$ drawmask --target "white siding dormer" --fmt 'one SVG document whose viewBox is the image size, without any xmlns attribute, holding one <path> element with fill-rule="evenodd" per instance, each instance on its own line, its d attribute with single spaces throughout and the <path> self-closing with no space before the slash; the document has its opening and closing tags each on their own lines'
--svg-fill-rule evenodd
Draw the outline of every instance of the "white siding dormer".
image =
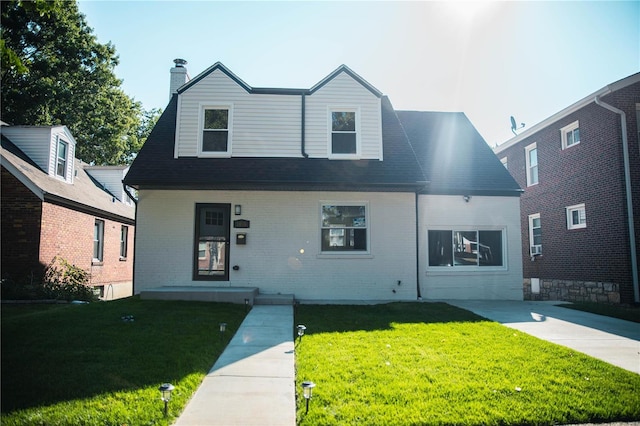
<svg viewBox="0 0 640 426">
<path fill-rule="evenodd" d="M 305 148 L 310 157 L 319 158 L 348 159 L 375 159 L 382 160 L 381 100 L 359 82 L 346 73 L 340 73 L 316 91 L 307 97 L 306 120 L 306 139 Z M 332 115 L 333 111 L 351 111 L 356 113 L 356 138 L 357 148 L 355 154 L 333 153 L 331 144 L 332 122 Z"/>
<path fill-rule="evenodd" d="M 99 182 L 102 187 L 114 196 L 120 201 L 128 205 L 133 205 L 133 202 L 124 189 L 122 182 L 129 169 L 129 166 L 86 166 L 85 164 L 84 168 L 86 172 L 98 182 Z"/>
<path fill-rule="evenodd" d="M 49 176 L 63 180 L 68 183 L 74 183 L 74 163 L 76 142 L 68 128 L 64 126 L 2 126 L 2 133 L 20 149 Z"/>
</svg>

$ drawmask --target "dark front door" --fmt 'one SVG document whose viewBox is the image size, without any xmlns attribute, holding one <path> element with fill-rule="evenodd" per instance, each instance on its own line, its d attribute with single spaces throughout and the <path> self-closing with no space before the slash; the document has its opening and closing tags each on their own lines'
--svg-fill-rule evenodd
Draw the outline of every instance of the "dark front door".
<svg viewBox="0 0 640 426">
<path fill-rule="evenodd" d="M 229 276 L 230 204 L 196 204 L 196 234 L 194 252 L 194 280 L 206 280 L 229 281 Z"/>
</svg>

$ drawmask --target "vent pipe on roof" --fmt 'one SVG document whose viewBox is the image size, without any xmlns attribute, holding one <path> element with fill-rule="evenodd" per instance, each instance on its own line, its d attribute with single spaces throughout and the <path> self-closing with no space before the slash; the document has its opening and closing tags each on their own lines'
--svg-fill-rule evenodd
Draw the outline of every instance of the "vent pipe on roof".
<svg viewBox="0 0 640 426">
<path fill-rule="evenodd" d="M 640 303 L 640 287 L 638 273 L 638 269 L 634 223 L 634 214 L 633 210 L 629 155 L 628 141 L 626 120 L 626 116 L 625 112 L 613 106 L 602 101 L 599 95 L 594 98 L 596 104 L 606 109 L 619 115 L 621 122 L 621 130 L 624 170 L 626 199 L 627 213 L 632 271 L 632 279 L 634 294 L 634 303 Z"/>
<path fill-rule="evenodd" d="M 187 82 L 190 80 L 189 76 L 185 67 L 187 61 L 183 59 L 178 58 L 174 59 L 175 67 L 170 69 L 170 99 L 175 94 L 176 94 L 178 89 Z"/>
</svg>

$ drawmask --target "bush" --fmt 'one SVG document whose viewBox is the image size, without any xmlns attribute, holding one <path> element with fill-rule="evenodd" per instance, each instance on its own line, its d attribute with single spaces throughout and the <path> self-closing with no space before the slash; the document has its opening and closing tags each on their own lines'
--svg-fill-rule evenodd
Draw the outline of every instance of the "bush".
<svg viewBox="0 0 640 426">
<path fill-rule="evenodd" d="M 89 283 L 90 276 L 88 272 L 70 263 L 64 259 L 56 256 L 46 268 L 44 273 L 43 286 L 44 292 L 49 298 L 69 301 L 73 300 L 90 301 L 97 300 Z"/>
<path fill-rule="evenodd" d="M 2 300 L 37 300 L 46 299 L 46 295 L 42 283 L 41 278 L 35 278 L 32 273 L 30 276 L 21 280 L 15 280 L 10 277 L 3 278 L 0 283 L 0 292 Z"/>
</svg>

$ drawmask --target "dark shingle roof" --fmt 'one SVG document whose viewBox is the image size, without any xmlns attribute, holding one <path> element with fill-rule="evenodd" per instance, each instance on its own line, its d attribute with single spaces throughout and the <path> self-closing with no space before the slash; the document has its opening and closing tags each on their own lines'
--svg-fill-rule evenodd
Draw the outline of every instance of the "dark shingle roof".
<svg viewBox="0 0 640 426">
<path fill-rule="evenodd" d="M 441 112 L 397 111 L 398 116 L 411 143 L 429 184 L 428 193 L 436 194 L 477 195 L 509 195 L 518 196 L 522 191 L 518 185 L 465 115 L 460 112 Z"/>
<path fill-rule="evenodd" d="M 60 179 L 50 176 L 36 164 L 18 147 L 2 134 L 0 152 L 2 166 L 24 183 L 29 185 L 37 196 L 46 201 L 65 206 L 77 210 L 103 217 L 109 217 L 124 223 L 134 224 L 135 214 L 135 208 L 117 201 L 114 196 L 107 191 L 84 170 L 87 164 L 75 159 L 77 173 L 72 184 L 65 182 Z"/>
<path fill-rule="evenodd" d="M 131 166 L 124 181 L 127 185 L 137 188 L 240 189 L 289 190 L 335 190 L 354 191 L 365 190 L 414 191 L 420 182 L 424 180 L 415 156 L 390 102 L 386 97 L 382 98 L 382 124 L 384 161 L 372 160 L 333 160 L 317 158 L 265 158 L 252 157 L 208 158 L 185 157 L 174 159 L 174 149 L 177 103 L 175 94 Z"/>
</svg>

